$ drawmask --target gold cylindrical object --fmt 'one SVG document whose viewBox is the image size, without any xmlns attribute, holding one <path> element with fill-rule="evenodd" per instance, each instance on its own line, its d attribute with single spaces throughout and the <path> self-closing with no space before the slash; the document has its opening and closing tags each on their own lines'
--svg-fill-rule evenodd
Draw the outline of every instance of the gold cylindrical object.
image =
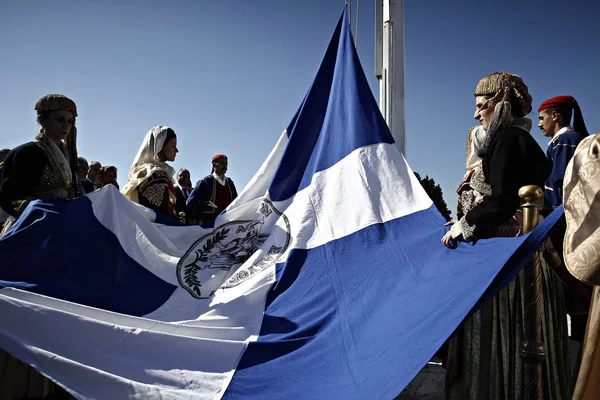
<svg viewBox="0 0 600 400">
<path fill-rule="evenodd" d="M 179 219 L 181 223 L 186 224 L 186 213 L 182 211 L 183 212 L 179 212 L 178 217 L 179 215 Z"/>
<path fill-rule="evenodd" d="M 543 399 L 542 365 L 546 359 L 547 351 L 542 339 L 542 315 L 541 298 L 543 289 L 542 275 L 539 251 L 536 251 L 532 258 L 524 269 L 523 274 L 524 296 L 524 340 L 520 346 L 520 353 L 525 365 L 525 388 L 524 399 Z M 543 198 L 543 191 L 537 186 L 530 185 L 522 187 L 519 191 L 519 195 L 522 201 L 523 221 L 523 233 L 529 233 L 537 226 L 539 217 L 539 209 L 536 203 Z"/>
</svg>

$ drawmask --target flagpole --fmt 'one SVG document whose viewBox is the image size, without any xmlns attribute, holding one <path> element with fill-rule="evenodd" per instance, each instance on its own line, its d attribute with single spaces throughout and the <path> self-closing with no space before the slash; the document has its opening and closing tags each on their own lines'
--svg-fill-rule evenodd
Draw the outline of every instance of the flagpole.
<svg viewBox="0 0 600 400">
<path fill-rule="evenodd" d="M 405 110 L 404 47 L 403 0 L 375 0 L 376 4 L 375 11 L 375 73 L 380 83 L 380 99 L 379 106 L 398 148 L 405 155 Z"/>
</svg>

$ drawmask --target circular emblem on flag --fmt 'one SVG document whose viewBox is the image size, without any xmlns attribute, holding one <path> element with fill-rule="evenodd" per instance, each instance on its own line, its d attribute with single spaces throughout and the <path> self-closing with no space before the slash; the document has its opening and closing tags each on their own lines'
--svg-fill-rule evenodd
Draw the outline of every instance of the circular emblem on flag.
<svg viewBox="0 0 600 400">
<path fill-rule="evenodd" d="M 283 213 L 276 209 L 271 201 L 264 198 L 254 219 L 230 221 L 219 226 L 193 243 L 177 264 L 177 276 L 180 286 L 185 289 L 194 297 L 200 299 L 210 298 L 218 289 L 227 289 L 238 285 L 277 262 L 280 257 L 287 249 L 291 240 L 289 220 Z"/>
</svg>

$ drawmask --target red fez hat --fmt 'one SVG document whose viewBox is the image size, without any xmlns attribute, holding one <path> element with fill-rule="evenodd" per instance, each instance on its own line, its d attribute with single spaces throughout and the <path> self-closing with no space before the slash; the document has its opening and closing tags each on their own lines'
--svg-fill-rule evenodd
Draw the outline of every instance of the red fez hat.
<svg viewBox="0 0 600 400">
<path fill-rule="evenodd" d="M 577 103 L 574 97 L 569 95 L 563 96 L 557 96 L 547 100 L 541 104 L 539 108 L 538 107 L 538 112 L 551 108 L 559 106 L 565 106 L 571 109 L 573 109 Z"/>
<path fill-rule="evenodd" d="M 212 162 L 213 162 L 221 158 L 227 158 L 226 155 L 222 154 L 217 154 L 212 157 Z"/>
</svg>

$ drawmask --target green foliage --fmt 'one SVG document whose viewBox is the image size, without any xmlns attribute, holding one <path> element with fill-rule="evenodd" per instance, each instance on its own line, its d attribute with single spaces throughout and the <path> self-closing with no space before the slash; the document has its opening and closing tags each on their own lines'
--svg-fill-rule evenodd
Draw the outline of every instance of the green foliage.
<svg viewBox="0 0 600 400">
<path fill-rule="evenodd" d="M 435 183 L 434 179 L 427 176 L 423 178 L 415 171 L 415 175 L 419 181 L 426 192 L 432 200 L 435 206 L 445 219 L 449 221 L 451 218 L 451 212 L 448 208 L 447 204 L 444 200 L 442 190 L 440 186 Z"/>
<path fill-rule="evenodd" d="M 222 229 L 215 234 L 212 238 L 209 238 L 203 246 L 202 250 L 196 249 L 194 261 L 184 266 L 184 281 L 198 297 L 201 297 L 200 287 L 202 286 L 197 276 L 198 272 L 203 268 L 196 263 L 201 262 L 208 262 L 208 256 L 217 244 L 226 238 L 230 230 L 231 229 Z"/>
</svg>

